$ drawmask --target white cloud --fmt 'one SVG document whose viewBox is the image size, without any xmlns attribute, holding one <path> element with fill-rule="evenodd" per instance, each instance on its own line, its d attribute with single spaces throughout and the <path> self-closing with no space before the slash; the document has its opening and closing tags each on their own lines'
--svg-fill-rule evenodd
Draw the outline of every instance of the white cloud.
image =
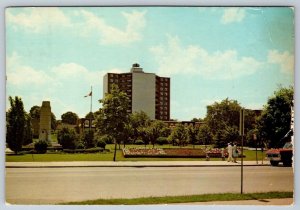
<svg viewBox="0 0 300 210">
<path fill-rule="evenodd" d="M 63 63 L 59 65 L 52 68 L 52 73 L 56 76 L 54 77 L 60 81 L 71 80 L 75 83 L 81 81 L 91 84 L 89 85 L 96 85 L 105 73 L 101 71 L 90 71 L 85 67 L 81 65 L 74 63 Z"/>
<path fill-rule="evenodd" d="M 64 14 L 59 8 L 51 7 L 40 7 L 36 8 L 35 7 L 31 8 L 28 8 L 24 9 L 21 13 L 15 14 L 11 12 L 14 10 L 8 9 L 6 11 L 6 19 L 8 24 L 13 24 L 14 27 L 19 26 L 17 27 L 21 27 L 30 32 L 37 33 L 47 30 L 51 30 L 56 26 L 60 26 L 67 27 L 71 26 L 71 23 L 68 17 L 64 15 Z"/>
<path fill-rule="evenodd" d="M 225 8 L 224 11 L 224 13 L 221 19 L 221 23 L 223 24 L 227 24 L 235 22 L 240 22 L 244 19 L 245 15 L 245 9 L 241 8 Z"/>
<path fill-rule="evenodd" d="M 141 12 L 135 11 L 130 13 L 122 12 L 121 14 L 126 23 L 122 28 L 115 27 L 107 23 L 105 19 L 85 10 L 80 10 L 72 12 L 67 15 L 61 9 L 53 7 L 36 7 L 31 8 L 27 8 L 20 10 L 17 14 L 15 9 L 6 9 L 6 15 L 7 23 L 15 29 L 22 28 L 28 32 L 35 33 L 47 32 L 63 28 L 68 27 L 68 32 L 73 31 L 77 33 L 78 32 L 87 38 L 93 37 L 97 37 L 100 44 L 126 44 L 141 40 L 142 38 L 142 29 L 145 27 L 146 23 L 145 17 L 146 11 Z M 75 23 L 75 19 L 81 21 Z M 71 19 L 75 17 L 74 21 Z"/>
<path fill-rule="evenodd" d="M 180 45 L 180 41 L 178 37 L 174 37 L 168 36 L 168 42 L 166 46 L 161 45 L 157 46 L 151 48 L 150 51 L 154 54 L 155 58 L 159 65 L 158 69 L 160 74 L 169 76 L 176 74 L 198 74 L 208 79 L 232 79 L 247 75 L 250 75 L 256 72 L 263 64 L 251 57 L 242 57 L 238 55 L 237 51 L 234 50 L 218 51 L 210 53 L 204 49 L 199 46 L 193 45 L 185 47 Z"/>
<path fill-rule="evenodd" d="M 293 74 L 294 68 L 294 55 L 291 54 L 287 51 L 282 52 L 282 53 L 277 50 L 270 50 L 268 54 L 268 62 L 272 64 L 276 64 L 280 66 L 281 72 L 289 74 Z"/>
<path fill-rule="evenodd" d="M 17 95 L 22 97 L 26 110 L 28 110 L 34 105 L 40 105 L 43 100 L 49 100 L 56 116 L 59 118 L 61 114 L 67 111 L 73 111 L 83 117 L 88 112 L 90 105 L 90 100 L 83 97 L 89 93 L 91 85 L 93 86 L 93 110 L 98 109 L 100 105 L 98 101 L 102 96 L 102 85 L 103 75 L 108 72 L 124 72 L 118 68 L 107 70 L 97 70 L 93 71 L 82 65 L 75 63 L 64 63 L 41 70 L 36 69 L 31 66 L 26 64 L 26 60 L 21 56 L 14 52 L 12 55 L 7 57 L 7 64 L 6 68 L 7 76 L 7 95 Z"/>
<path fill-rule="evenodd" d="M 141 40 L 142 36 L 141 35 L 141 30 L 146 26 L 145 16 L 144 18 L 146 12 L 137 12 L 135 11 L 131 13 L 127 13 L 123 12 L 122 15 L 126 20 L 127 24 L 124 30 L 111 26 L 106 23 L 104 19 L 99 17 L 92 13 L 82 10 L 81 14 L 85 20 L 83 29 L 82 33 L 86 36 L 89 36 L 90 34 L 97 35 L 101 37 L 99 40 L 100 44 L 127 44 L 136 41 Z"/>
<path fill-rule="evenodd" d="M 7 78 L 7 82 L 13 85 L 40 85 L 45 84 L 52 81 L 51 77 L 50 77 L 45 73 L 43 71 L 37 70 L 29 66 L 23 65 L 22 64 L 21 58 L 18 54 L 14 52 L 11 56 L 7 56 L 6 60 Z"/>
</svg>

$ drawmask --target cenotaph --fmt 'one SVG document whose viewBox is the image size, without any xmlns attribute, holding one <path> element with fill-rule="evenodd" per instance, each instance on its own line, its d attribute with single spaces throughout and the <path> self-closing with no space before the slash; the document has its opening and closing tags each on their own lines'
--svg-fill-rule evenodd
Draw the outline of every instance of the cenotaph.
<svg viewBox="0 0 300 210">
<path fill-rule="evenodd" d="M 43 101 L 42 104 L 40 111 L 40 116 L 39 133 L 39 140 L 46 140 L 46 141 L 50 142 L 51 138 L 51 110 L 50 101 Z"/>
</svg>

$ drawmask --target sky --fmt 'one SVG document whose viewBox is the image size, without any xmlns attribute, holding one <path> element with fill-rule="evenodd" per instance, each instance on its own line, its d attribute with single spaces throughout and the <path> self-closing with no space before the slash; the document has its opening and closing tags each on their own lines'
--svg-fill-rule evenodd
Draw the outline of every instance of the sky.
<svg viewBox="0 0 300 210">
<path fill-rule="evenodd" d="M 90 111 L 90 98 L 85 97 L 93 86 L 93 112 L 102 107 L 98 100 L 103 97 L 103 76 L 109 72 L 120 73 L 129 72 L 133 63 L 139 63 L 145 72 L 154 73 L 160 76 L 167 76 L 171 78 L 171 119 L 188 120 L 205 117 L 207 106 L 225 99 L 237 100 L 241 106 L 250 109 L 262 109 L 268 99 L 280 86 L 287 87 L 294 84 L 294 10 L 289 7 L 50 7 L 23 7 L 5 9 L 6 25 L 6 71 L 7 79 L 6 92 L 7 98 L 6 105 L 9 109 L 8 96 L 21 96 L 27 113 L 34 104 L 41 106 L 42 101 L 50 100 L 52 111 L 59 120 L 62 114 L 68 111 L 76 112 L 82 118 Z"/>
</svg>

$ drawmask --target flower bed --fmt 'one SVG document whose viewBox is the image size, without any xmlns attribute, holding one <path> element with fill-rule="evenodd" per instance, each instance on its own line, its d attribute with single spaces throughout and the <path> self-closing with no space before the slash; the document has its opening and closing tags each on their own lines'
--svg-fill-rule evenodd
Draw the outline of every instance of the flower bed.
<svg viewBox="0 0 300 210">
<path fill-rule="evenodd" d="M 148 149 L 142 148 L 124 148 L 123 150 L 123 154 L 125 158 L 132 157 L 153 157 L 174 158 L 179 157 L 177 158 L 188 157 L 193 158 L 197 157 L 202 158 L 206 157 L 205 151 L 202 149 L 181 148 L 163 148 L 165 149 L 159 148 Z"/>
<path fill-rule="evenodd" d="M 222 149 L 216 148 L 208 150 L 207 151 L 206 153 L 208 157 L 213 158 L 217 158 L 228 157 L 228 152 L 225 150 L 222 151 Z"/>
</svg>

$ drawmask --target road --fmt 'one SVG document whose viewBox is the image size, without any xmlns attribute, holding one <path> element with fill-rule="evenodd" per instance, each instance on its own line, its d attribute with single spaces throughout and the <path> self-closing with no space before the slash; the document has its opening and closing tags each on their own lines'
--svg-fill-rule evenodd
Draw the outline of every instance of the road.
<svg viewBox="0 0 300 210">
<path fill-rule="evenodd" d="M 52 204 L 62 202 L 88 200 L 103 198 L 126 198 L 173 195 L 186 195 L 210 193 L 218 193 L 233 192 L 240 193 L 240 167 L 138 167 L 84 167 L 80 168 L 6 168 L 6 202 L 14 204 Z M 262 167 L 249 166 L 244 168 L 244 186 L 243 188 L 245 193 L 256 192 L 281 191 L 293 191 L 294 181 L 292 168 L 263 166 Z"/>
</svg>

